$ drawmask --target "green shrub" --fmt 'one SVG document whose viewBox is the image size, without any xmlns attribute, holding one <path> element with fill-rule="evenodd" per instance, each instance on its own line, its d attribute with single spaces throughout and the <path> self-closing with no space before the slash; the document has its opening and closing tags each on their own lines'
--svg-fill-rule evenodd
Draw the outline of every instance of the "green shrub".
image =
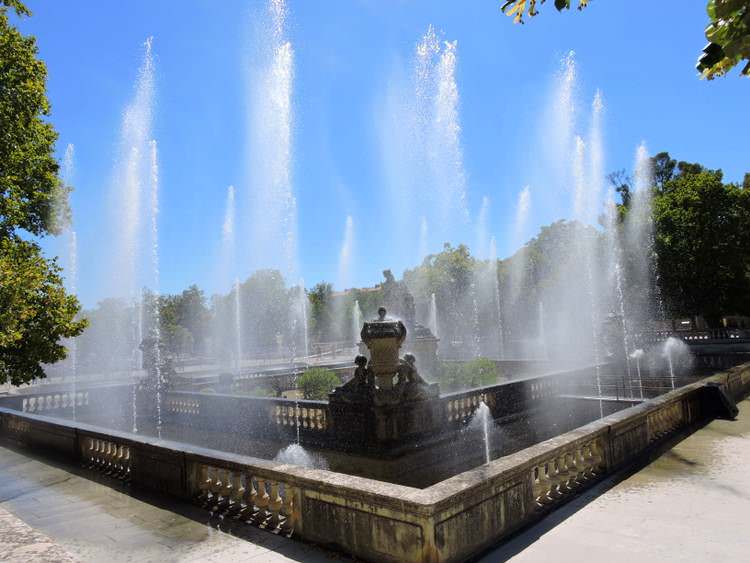
<svg viewBox="0 0 750 563">
<path fill-rule="evenodd" d="M 326 400 L 330 392 L 337 386 L 341 384 L 341 380 L 333 371 L 323 368 L 313 368 L 308 370 L 299 378 L 298 387 L 302 391 L 304 399 L 313 400 Z"/>
<path fill-rule="evenodd" d="M 499 371 L 495 362 L 487 358 L 479 357 L 462 365 L 460 369 L 460 377 L 467 387 L 471 388 L 492 385 L 498 383 L 499 375 Z"/>
<path fill-rule="evenodd" d="M 451 362 L 446 362 L 442 364 L 440 374 L 440 384 L 442 392 L 449 392 L 491 385 L 495 384 L 499 382 L 500 372 L 495 362 L 487 358 L 480 357 L 465 363 Z"/>
<path fill-rule="evenodd" d="M 268 386 L 264 385 L 258 385 L 253 387 L 249 390 L 248 394 L 255 397 L 277 397 L 275 390 Z"/>
</svg>

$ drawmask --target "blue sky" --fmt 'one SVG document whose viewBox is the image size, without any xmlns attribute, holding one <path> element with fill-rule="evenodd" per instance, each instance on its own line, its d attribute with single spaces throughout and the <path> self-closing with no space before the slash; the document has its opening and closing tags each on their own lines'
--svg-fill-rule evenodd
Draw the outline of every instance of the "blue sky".
<svg viewBox="0 0 750 563">
<path fill-rule="evenodd" d="M 604 135 L 607 170 L 631 167 L 636 144 L 645 139 L 651 151 L 668 150 L 675 157 L 723 169 L 729 180 L 740 180 L 749 167 L 746 134 L 750 127 L 747 105 L 750 83 L 736 74 L 709 83 L 696 78 L 694 63 L 704 43 L 705 4 L 704 0 L 599 0 L 584 11 L 559 14 L 546 4 L 540 16 L 520 27 L 499 12 L 499 0 L 362 1 L 290 1 L 286 34 L 294 49 L 292 184 L 299 208 L 299 269 L 308 286 L 323 279 L 335 281 L 346 215 L 353 215 L 355 232 L 352 284 L 370 285 L 380 280 L 383 268 L 392 267 L 397 274 L 415 262 L 417 241 L 384 238 L 392 204 L 383 197 L 387 182 L 382 155 L 382 109 L 388 85 L 411 69 L 415 46 L 431 23 L 448 40 L 457 40 L 457 82 L 460 98 L 461 139 L 471 222 L 475 222 L 483 195 L 491 199 L 489 223 L 502 257 L 513 251 L 510 240 L 516 198 L 523 185 L 531 184 L 532 204 L 548 197 L 549 186 L 540 186 L 537 152 L 544 133 L 542 119 L 562 57 L 572 48 L 576 53 L 581 120 L 576 127 L 585 133 L 587 108 L 597 87 L 602 90 L 606 104 Z M 156 107 L 153 130 L 160 149 L 161 191 L 160 239 L 162 292 L 174 292 L 194 282 L 211 290 L 228 184 L 242 185 L 246 174 L 246 80 L 243 69 L 260 2 L 230 0 L 210 1 L 49 2 L 27 1 L 35 16 L 20 23 L 23 31 L 37 36 L 41 56 L 48 66 L 52 119 L 60 134 L 59 154 L 69 142 L 75 144 L 76 164 L 72 201 L 79 240 L 80 294 L 87 306 L 103 296 L 101 265 L 108 252 L 105 216 L 123 109 L 131 99 L 146 37 L 152 36 L 156 68 Z M 568 210 L 532 214 L 532 230 Z"/>
</svg>

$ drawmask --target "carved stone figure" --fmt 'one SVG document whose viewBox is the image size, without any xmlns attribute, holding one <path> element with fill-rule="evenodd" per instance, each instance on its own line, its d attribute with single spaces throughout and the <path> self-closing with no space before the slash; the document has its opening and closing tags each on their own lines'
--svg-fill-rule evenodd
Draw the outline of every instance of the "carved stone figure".
<svg viewBox="0 0 750 563">
<path fill-rule="evenodd" d="M 401 400 L 405 401 L 424 400 L 438 395 L 438 390 L 436 385 L 431 385 L 420 376 L 416 368 L 416 359 L 414 355 L 407 353 L 400 362 L 397 374 L 398 381 L 397 386 L 401 391 Z"/>
<path fill-rule="evenodd" d="M 407 335 L 407 329 L 401 321 L 389 319 L 385 307 L 379 307 L 377 319 L 364 323 L 361 333 L 362 341 L 370 352 L 369 363 L 365 355 L 358 355 L 355 359 L 356 368 L 353 379 L 346 384 L 336 389 L 329 397 L 333 401 L 356 403 L 366 402 L 378 406 L 394 406 L 406 401 L 416 401 L 437 397 L 439 393 L 437 385 L 427 383 L 419 374 L 416 368 L 416 357 L 410 353 L 406 354 L 403 359 L 399 359 L 399 351 Z"/>
<path fill-rule="evenodd" d="M 363 402 L 367 403 L 371 402 L 374 389 L 374 376 L 367 366 L 367 357 L 360 355 L 355 357 L 354 362 L 356 366 L 352 379 L 345 384 L 335 389 L 330 399 L 346 402 Z"/>
</svg>

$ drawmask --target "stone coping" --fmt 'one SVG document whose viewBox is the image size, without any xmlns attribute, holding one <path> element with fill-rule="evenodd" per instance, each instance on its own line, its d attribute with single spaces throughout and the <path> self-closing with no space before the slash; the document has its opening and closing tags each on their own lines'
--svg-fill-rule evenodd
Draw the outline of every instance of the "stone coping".
<svg viewBox="0 0 750 563">
<path fill-rule="evenodd" d="M 543 515 L 601 477 L 637 460 L 652 446 L 678 431 L 685 431 L 711 414 L 703 403 L 706 383 L 718 383 L 731 396 L 738 400 L 750 390 L 750 362 L 677 389 L 484 465 L 449 478 L 423 490 L 319 469 L 304 468 L 0 407 L 0 429 L 22 441 L 26 436 L 37 447 L 49 447 L 70 456 L 92 458 L 110 474 L 113 460 L 121 475 L 123 447 L 127 449 L 127 470 L 130 471 L 131 454 L 135 455 L 135 485 L 153 488 L 192 499 L 198 497 L 219 499 L 214 509 L 225 510 L 228 515 L 244 506 L 236 496 L 237 487 L 253 489 L 253 500 L 248 501 L 256 514 L 270 514 L 269 519 L 255 525 L 266 526 L 270 520 L 278 532 L 293 528 L 295 534 L 314 542 L 333 545 L 369 560 L 460 561 L 494 544 L 512 532 Z M 100 447 L 99 452 L 87 457 L 88 448 Z"/>
<path fill-rule="evenodd" d="M 636 423 L 650 412 L 657 410 L 662 405 L 676 402 L 710 382 L 726 385 L 730 374 L 750 369 L 748 363 L 679 388 L 653 399 L 646 399 L 641 403 L 506 456 L 496 459 L 485 465 L 466 471 L 423 489 L 395 484 L 321 469 L 314 469 L 252 457 L 154 437 L 109 429 L 85 423 L 30 413 L 21 413 L 13 409 L 0 407 L 0 414 L 20 416 L 56 427 L 60 430 L 67 428 L 77 433 L 104 438 L 111 437 L 128 444 L 140 444 L 168 450 L 175 454 L 189 456 L 204 462 L 219 461 L 238 467 L 252 466 L 270 475 L 276 473 L 287 479 L 293 478 L 302 485 L 329 485 L 345 489 L 350 493 L 369 494 L 426 506 L 451 500 L 454 495 L 463 493 L 473 487 L 485 485 L 490 480 L 501 479 L 527 465 L 532 465 L 549 456 L 550 451 L 607 433 L 612 427 Z M 300 404 L 307 403 L 317 404 L 317 401 L 299 401 Z M 271 401 L 275 398 L 257 398 Z"/>
</svg>

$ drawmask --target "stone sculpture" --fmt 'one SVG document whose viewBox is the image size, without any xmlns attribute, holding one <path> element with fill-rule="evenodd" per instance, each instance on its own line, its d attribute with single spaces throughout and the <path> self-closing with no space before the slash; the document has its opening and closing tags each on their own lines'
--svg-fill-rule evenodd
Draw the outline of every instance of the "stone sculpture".
<svg viewBox="0 0 750 563">
<path fill-rule="evenodd" d="M 346 384 L 335 389 L 329 399 L 334 402 L 369 403 L 378 406 L 396 405 L 405 402 L 424 400 L 438 396 L 439 392 L 436 384 L 428 384 L 417 372 L 415 355 L 406 354 L 403 359 L 399 358 L 400 348 L 407 336 L 407 329 L 400 320 L 389 319 L 385 307 L 379 307 L 377 320 L 365 322 L 360 335 L 370 354 L 369 363 L 365 356 L 359 354 L 355 359 L 355 371 L 352 380 Z"/>
</svg>

